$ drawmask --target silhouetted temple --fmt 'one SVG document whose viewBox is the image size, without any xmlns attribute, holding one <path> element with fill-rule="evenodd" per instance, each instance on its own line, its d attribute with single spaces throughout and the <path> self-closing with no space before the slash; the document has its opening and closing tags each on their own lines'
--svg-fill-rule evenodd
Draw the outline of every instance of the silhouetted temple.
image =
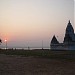
<svg viewBox="0 0 75 75">
<path fill-rule="evenodd" d="M 65 35 L 63 43 L 59 43 L 55 36 L 55 34 L 53 37 L 51 41 L 50 47 L 51 49 L 55 49 L 68 50 L 75 50 L 75 35 L 74 30 L 70 22 L 70 20 L 66 28 Z"/>
</svg>

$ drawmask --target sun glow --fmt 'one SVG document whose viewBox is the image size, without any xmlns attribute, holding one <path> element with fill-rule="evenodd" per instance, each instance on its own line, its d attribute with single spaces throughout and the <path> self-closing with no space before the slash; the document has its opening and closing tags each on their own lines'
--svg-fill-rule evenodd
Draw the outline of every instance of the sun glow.
<svg viewBox="0 0 75 75">
<path fill-rule="evenodd" d="M 6 42 L 7 42 L 6 38 L 5 41 Z"/>
</svg>

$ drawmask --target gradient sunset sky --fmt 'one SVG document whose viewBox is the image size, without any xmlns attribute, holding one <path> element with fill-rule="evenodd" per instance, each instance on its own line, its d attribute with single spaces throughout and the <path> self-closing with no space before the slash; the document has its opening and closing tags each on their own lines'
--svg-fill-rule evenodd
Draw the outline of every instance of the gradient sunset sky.
<svg viewBox="0 0 75 75">
<path fill-rule="evenodd" d="M 8 47 L 29 47 L 27 46 L 34 47 L 42 47 L 42 40 L 43 42 L 43 46 L 45 47 L 49 47 L 50 43 L 51 40 L 54 34 L 55 34 L 60 42 L 62 42 L 64 37 L 65 31 L 65 29 L 69 20 L 71 20 L 71 22 L 74 28 L 74 0 L 0 0 L 0 36 L 3 42 L 1 46 L 1 47 L 5 47 L 5 43 L 4 40 L 7 39 L 8 41 Z"/>
</svg>

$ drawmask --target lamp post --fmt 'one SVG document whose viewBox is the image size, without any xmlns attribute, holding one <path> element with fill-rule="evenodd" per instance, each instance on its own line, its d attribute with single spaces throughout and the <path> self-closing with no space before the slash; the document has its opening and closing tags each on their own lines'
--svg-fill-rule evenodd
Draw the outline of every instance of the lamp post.
<svg viewBox="0 0 75 75">
<path fill-rule="evenodd" d="M 7 40 L 5 38 L 6 48 L 7 50 Z"/>
<path fill-rule="evenodd" d="M 43 49 L 43 39 L 42 41 L 42 51 Z"/>
</svg>

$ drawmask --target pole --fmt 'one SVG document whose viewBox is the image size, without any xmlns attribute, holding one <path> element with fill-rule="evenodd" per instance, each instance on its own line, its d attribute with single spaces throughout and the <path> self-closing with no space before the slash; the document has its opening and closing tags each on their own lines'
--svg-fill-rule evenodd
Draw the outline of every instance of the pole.
<svg viewBox="0 0 75 75">
<path fill-rule="evenodd" d="M 42 41 L 42 51 L 43 49 L 43 39 Z"/>
<path fill-rule="evenodd" d="M 6 46 L 6 50 L 7 48 L 7 40 L 5 40 Z"/>
</svg>

